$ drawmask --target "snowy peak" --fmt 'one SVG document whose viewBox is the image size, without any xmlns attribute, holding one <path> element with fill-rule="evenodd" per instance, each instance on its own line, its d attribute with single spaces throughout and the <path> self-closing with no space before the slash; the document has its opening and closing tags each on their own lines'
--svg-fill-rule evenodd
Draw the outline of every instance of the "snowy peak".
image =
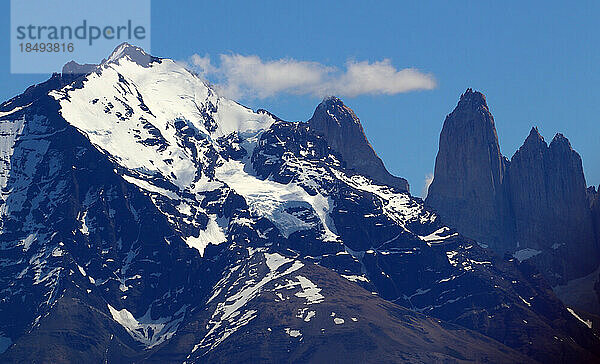
<svg viewBox="0 0 600 364">
<path fill-rule="evenodd" d="M 216 179 L 215 172 L 232 154 L 248 155 L 242 144 L 250 151 L 260 134 L 276 121 L 270 114 L 256 112 L 233 101 L 219 96 L 201 79 L 181 65 L 170 59 L 151 58 L 151 62 L 145 62 L 149 56 L 141 48 L 123 44 L 93 72 L 79 78 L 77 82 L 49 94 L 59 102 L 61 116 L 88 139 L 96 149 L 107 156 L 115 165 L 115 171 L 128 182 L 153 195 L 157 206 L 178 206 L 167 214 L 187 244 L 202 253 L 209 243 L 216 245 L 226 240 L 223 230 L 229 222 L 200 207 L 204 192 L 221 188 L 224 184 Z M 200 223 L 189 216 L 203 216 Z"/>
<path fill-rule="evenodd" d="M 148 55 L 140 48 L 125 43 L 117 48 L 109 58 L 103 62 L 98 72 L 90 73 L 76 85 L 69 86 L 51 95 L 60 101 L 61 113 L 65 120 L 85 134 L 93 144 L 119 162 L 122 167 L 148 175 L 161 174 L 178 187 L 190 186 L 197 179 L 204 150 L 218 138 L 234 133 L 243 134 L 254 134 L 269 127 L 275 121 L 267 114 L 259 114 L 230 100 L 219 97 L 198 77 L 171 59 L 162 59 L 158 62 L 146 62 L 157 59 Z"/>
<path fill-rule="evenodd" d="M 122 104 L 123 96 L 135 97 L 128 106 L 123 105 L 127 114 L 131 112 L 130 108 L 134 108 L 134 104 L 138 105 L 142 112 L 159 122 L 164 122 L 168 119 L 186 119 L 201 131 L 214 137 L 224 136 L 234 132 L 242 133 L 259 131 L 268 128 L 274 120 L 270 115 L 255 112 L 233 101 L 220 97 L 201 79 L 178 63 L 170 59 L 162 59 L 149 55 L 141 48 L 124 43 L 114 50 L 110 57 L 102 62 L 102 68 L 97 75 L 89 75 L 83 82 L 83 91 L 73 88 L 63 90 L 63 94 L 69 93 L 69 97 L 83 93 L 117 99 L 117 104 Z M 70 100 L 73 104 L 79 102 L 97 104 L 103 97 L 97 97 L 99 101 L 89 100 Z M 117 106 L 113 106 L 106 104 L 111 109 Z M 118 116 L 116 111 L 112 113 Z"/>
<path fill-rule="evenodd" d="M 109 57 L 102 63 L 108 63 L 115 62 L 115 63 L 124 58 L 137 64 L 144 67 L 149 67 L 150 63 L 154 61 L 158 61 L 159 59 L 148 54 L 141 48 L 130 44 L 125 42 L 115 48 L 115 49 Z"/>
</svg>

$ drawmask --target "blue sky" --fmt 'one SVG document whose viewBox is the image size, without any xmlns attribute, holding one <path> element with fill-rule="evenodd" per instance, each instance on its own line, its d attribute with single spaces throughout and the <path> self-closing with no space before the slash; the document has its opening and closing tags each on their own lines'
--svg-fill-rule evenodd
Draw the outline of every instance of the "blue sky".
<svg viewBox="0 0 600 364">
<path fill-rule="evenodd" d="M 189 62 L 192 55 L 208 56 L 216 63 L 221 55 L 258 56 L 264 62 L 290 59 L 337 68 L 342 73 L 348 62 L 374 62 L 388 59 L 397 70 L 412 67 L 435 77 L 436 89 L 384 95 L 363 95 L 342 97 L 361 119 L 369 140 L 390 171 L 409 180 L 413 194 L 420 195 L 427 175 L 433 172 L 439 134 L 444 118 L 455 106 L 461 93 L 469 86 L 485 93 L 496 123 L 503 153 L 510 157 L 522 143 L 533 125 L 537 125 L 548 142 L 557 131 L 565 134 L 582 157 L 588 185 L 600 184 L 600 93 L 596 87 L 600 82 L 600 33 L 597 26 L 600 10 L 600 2 L 582 1 L 571 3 L 554 1 L 506 2 L 415 2 L 383 1 L 372 4 L 363 1 L 325 2 L 310 1 L 294 2 L 272 1 L 252 2 L 233 1 L 213 2 L 183 1 L 171 2 L 154 0 L 152 4 L 152 54 Z M 265 108 L 287 120 L 307 120 L 321 99 L 316 93 L 301 95 L 277 93 L 263 98 L 242 97 L 241 102 L 253 108 Z M 5 0 L 0 7 L 0 49 L 5 56 L 0 58 L 0 99 L 5 100 L 21 92 L 29 85 L 46 79 L 49 75 L 11 75 L 9 52 L 9 4 Z"/>
</svg>

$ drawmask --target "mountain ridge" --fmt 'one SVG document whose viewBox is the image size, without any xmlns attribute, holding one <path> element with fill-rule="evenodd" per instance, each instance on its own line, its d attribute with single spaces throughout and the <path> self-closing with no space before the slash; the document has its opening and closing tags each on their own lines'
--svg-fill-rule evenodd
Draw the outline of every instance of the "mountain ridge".
<svg viewBox="0 0 600 364">
<path fill-rule="evenodd" d="M 350 347 L 336 346 L 343 359 L 369 361 L 356 348 L 397 361 L 465 360 L 528 361 L 590 361 L 598 358 L 597 337 L 562 305 L 532 265 L 495 255 L 457 232 L 410 194 L 347 167 L 348 162 L 324 135 L 313 131 L 310 123 L 291 123 L 219 97 L 201 80 L 166 58 L 144 67 L 125 56 L 80 78 L 61 74 L 0 106 L 0 110 L 15 110 L 0 117 L 0 156 L 7 171 L 0 194 L 0 289 L 5 297 L 0 303 L 0 336 L 12 342 L 0 359 L 14 361 L 95 361 L 194 362 L 219 361 L 218 354 L 233 360 L 266 358 L 278 363 L 296 357 L 299 361 L 332 360 L 325 348 L 338 343 L 353 343 Z"/>
</svg>

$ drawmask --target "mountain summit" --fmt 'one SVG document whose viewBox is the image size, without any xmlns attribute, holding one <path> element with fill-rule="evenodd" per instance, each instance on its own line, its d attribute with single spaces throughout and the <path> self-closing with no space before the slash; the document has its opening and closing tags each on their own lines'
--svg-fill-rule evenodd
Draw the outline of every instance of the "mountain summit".
<svg viewBox="0 0 600 364">
<path fill-rule="evenodd" d="M 591 212 L 586 197 L 586 187 L 581 158 L 572 148 L 568 139 L 561 134 L 556 134 L 549 146 L 535 129 L 530 135 L 520 149 L 512 156 L 509 171 L 507 172 L 516 232 L 516 239 L 520 242 L 516 250 L 533 249 L 537 256 L 533 259 L 539 261 L 538 265 L 554 282 L 558 281 L 563 282 L 584 276 L 594 271 L 600 262 L 598 246 L 595 241 Z"/>
<path fill-rule="evenodd" d="M 507 219 L 506 193 L 503 186 L 505 171 L 507 164 L 501 153 L 493 117 L 488 108 L 484 94 L 468 88 L 460 98 L 457 106 L 446 118 L 440 135 L 439 148 L 435 164 L 434 178 L 427 193 L 427 202 L 432 206 L 453 226 L 459 227 L 464 234 L 492 246 L 505 246 L 510 239 L 503 228 Z"/>
<path fill-rule="evenodd" d="M 409 191 L 409 184 L 405 179 L 391 175 L 385 167 L 382 161 L 377 155 L 368 141 L 360 121 L 353 111 L 348 107 L 338 97 L 326 97 L 317 107 L 308 124 L 316 133 L 324 137 L 333 150 L 339 153 L 345 162 L 348 169 L 368 176 L 379 182 L 395 187 L 401 191 Z"/>
<path fill-rule="evenodd" d="M 103 63 L 112 62 L 116 62 L 122 58 L 126 58 L 131 61 L 139 65 L 144 67 L 148 67 L 152 61 L 159 61 L 159 58 L 153 57 L 145 52 L 142 48 L 132 45 L 126 42 L 124 42 L 116 48 L 111 54 Z"/>
</svg>

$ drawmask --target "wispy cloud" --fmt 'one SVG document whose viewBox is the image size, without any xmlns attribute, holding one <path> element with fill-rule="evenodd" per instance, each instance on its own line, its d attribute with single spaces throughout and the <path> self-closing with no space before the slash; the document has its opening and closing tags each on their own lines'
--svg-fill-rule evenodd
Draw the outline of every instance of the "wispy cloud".
<svg viewBox="0 0 600 364">
<path fill-rule="evenodd" d="M 195 69 L 204 77 L 205 77 L 209 74 L 215 73 L 218 70 L 212 66 L 210 57 L 209 55 L 201 56 L 195 53 L 190 59 L 191 62 Z"/>
<path fill-rule="evenodd" d="M 332 69 L 318 63 L 313 62 L 299 61 L 291 59 L 283 59 L 265 62 L 257 56 L 227 55 L 220 55 L 220 70 L 225 82 L 222 86 L 227 94 L 244 97 L 266 98 L 280 93 L 303 94 L 310 94 L 317 93 L 327 75 Z"/>
<path fill-rule="evenodd" d="M 433 76 L 413 68 L 396 69 L 389 59 L 374 62 L 362 61 L 348 61 L 343 69 L 315 62 L 303 61 L 288 58 L 266 61 L 255 55 L 247 56 L 236 54 L 223 54 L 218 57 L 218 65 L 213 63 L 209 55 L 202 56 L 195 54 L 190 59 L 191 65 L 196 71 L 215 85 L 222 95 L 234 98 L 261 99 L 284 93 L 288 94 L 321 96 L 332 95 L 351 97 L 368 94 L 373 95 L 384 94 L 388 95 L 419 90 L 428 90 L 436 88 L 436 82 Z"/>
<path fill-rule="evenodd" d="M 346 96 L 355 96 L 363 94 L 385 94 L 389 95 L 418 90 L 428 90 L 433 89 L 437 86 L 435 80 L 431 74 L 426 74 L 414 68 L 406 68 L 398 71 L 391 63 L 390 59 L 385 59 L 381 61 L 370 63 L 366 61 L 358 62 L 348 62 L 346 71 L 338 78 L 333 80 L 331 85 L 332 93 L 339 94 Z"/>
<path fill-rule="evenodd" d="M 430 186 L 434 178 L 434 176 L 432 173 L 428 173 L 425 178 L 424 185 L 421 195 L 424 200 L 427 197 L 428 193 L 429 186 Z"/>
</svg>

